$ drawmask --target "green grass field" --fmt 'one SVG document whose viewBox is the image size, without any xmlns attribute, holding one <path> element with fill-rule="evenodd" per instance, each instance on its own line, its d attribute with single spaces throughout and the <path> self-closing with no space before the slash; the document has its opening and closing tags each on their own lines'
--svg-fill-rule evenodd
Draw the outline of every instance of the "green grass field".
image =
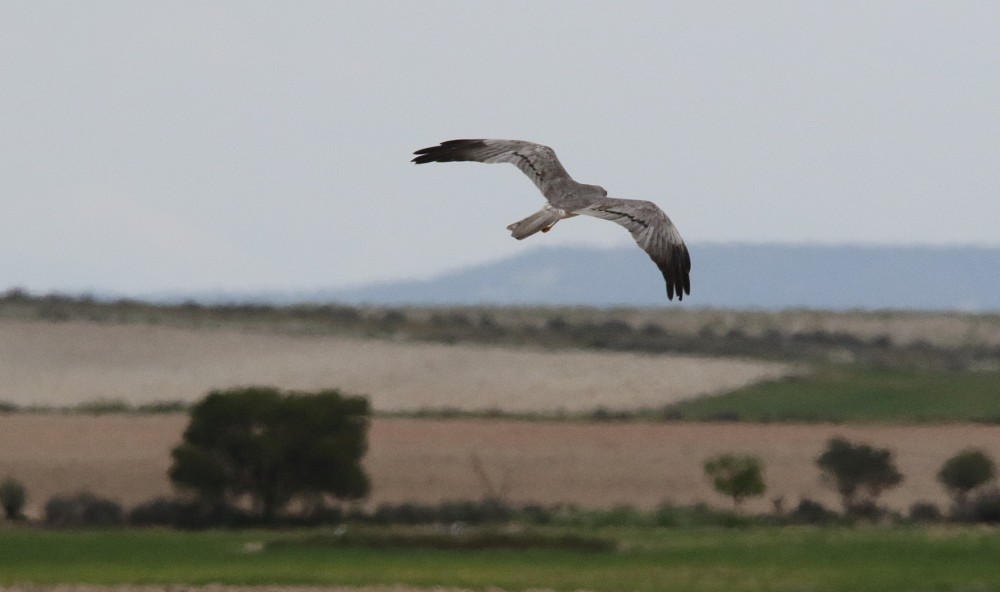
<svg viewBox="0 0 1000 592">
<path fill-rule="evenodd" d="M 870 369 L 851 366 L 837 366 L 820 369 L 813 373 L 780 381 L 757 384 L 719 396 L 705 397 L 679 403 L 670 408 L 686 420 L 797 421 L 924 423 L 929 422 L 1000 422 L 1000 372 L 955 372 L 939 371 L 927 372 L 899 369 Z"/>
<path fill-rule="evenodd" d="M 121 584 L 359 585 L 400 584 L 424 587 L 453 586 L 482 589 L 493 586 L 508 590 L 550 588 L 555 590 L 634 591 L 678 590 L 701 591 L 807 590 L 816 591 L 1000 591 L 1000 571 L 997 566 L 1000 531 L 965 528 L 818 529 L 785 527 L 742 529 L 599 529 L 585 534 L 617 540 L 619 551 L 524 550 L 481 550 L 385 549 L 310 543 L 317 532 L 187 532 L 143 530 L 61 532 L 27 529 L 0 529 L 0 585 L 75 583 L 112 585 Z"/>
</svg>

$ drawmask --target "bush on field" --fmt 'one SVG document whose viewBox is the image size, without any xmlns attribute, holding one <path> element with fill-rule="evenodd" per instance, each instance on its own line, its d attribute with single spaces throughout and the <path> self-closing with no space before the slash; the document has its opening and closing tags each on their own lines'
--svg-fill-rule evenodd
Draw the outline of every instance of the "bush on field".
<svg viewBox="0 0 1000 592">
<path fill-rule="evenodd" d="M 118 502 L 97 496 L 89 492 L 83 491 L 74 494 L 54 496 L 47 501 L 44 508 L 46 526 L 59 528 L 76 527 L 104 527 L 121 525 L 123 521 L 122 507 Z"/>
<path fill-rule="evenodd" d="M 379 524 L 448 524 L 458 522 L 473 524 L 502 523 L 507 522 L 516 516 L 516 512 L 504 503 L 494 500 L 485 500 L 480 502 L 466 501 L 444 501 L 436 505 L 405 502 L 400 504 L 381 503 L 367 518 L 359 517 L 363 520 Z"/>
<path fill-rule="evenodd" d="M 141 414 L 167 414 L 184 412 L 189 409 L 191 405 L 185 401 L 177 400 L 166 400 L 162 401 L 157 401 L 141 404 L 134 409 Z"/>
<path fill-rule="evenodd" d="M 23 518 L 23 508 L 27 499 L 26 488 L 19 482 L 11 477 L 6 477 L 0 485 L 0 506 L 2 506 L 6 518 L 10 520 L 15 520 Z"/>
<path fill-rule="evenodd" d="M 1000 523 L 1000 488 L 992 487 L 980 491 L 972 497 L 968 506 L 968 512 L 967 519 L 972 522 L 994 524 Z"/>
<path fill-rule="evenodd" d="M 763 494 L 766 490 L 760 461 L 756 457 L 727 454 L 723 454 L 708 459 L 704 464 L 704 471 L 712 482 L 716 491 L 733 499 L 734 509 L 739 509 L 746 498 L 759 496 Z"/>
<path fill-rule="evenodd" d="M 914 521 L 921 522 L 936 522 L 942 520 L 942 513 L 938 506 L 932 502 L 924 501 L 917 501 L 912 504 L 909 509 L 909 518 Z"/>
<path fill-rule="evenodd" d="M 716 509 L 704 503 L 698 503 L 691 506 L 680 506 L 675 508 L 676 515 L 681 519 L 677 526 L 705 527 L 703 526 L 731 528 L 743 528 L 751 526 L 759 522 L 759 517 L 751 516 L 732 510 Z M 662 505 L 659 509 L 661 520 L 664 507 Z"/>
<path fill-rule="evenodd" d="M 340 524 L 344 518 L 343 512 L 337 507 L 316 506 L 305 512 L 295 515 L 285 515 L 266 521 L 258 515 L 242 508 L 229 506 L 210 506 L 199 500 L 160 497 L 137 505 L 130 510 L 126 520 L 132 526 L 165 526 L 184 529 L 202 529 L 219 527 L 234 528 L 269 526 L 285 526 L 292 527 Z"/>
<path fill-rule="evenodd" d="M 586 510 L 573 506 L 554 507 L 549 511 L 552 518 L 551 524 L 566 526 L 600 527 L 605 526 L 655 527 L 698 527 L 705 526 L 731 528 L 746 527 L 760 522 L 760 517 L 749 516 L 728 510 L 719 510 L 702 503 L 689 506 L 682 506 L 664 502 L 652 511 L 642 511 L 627 505 L 622 505 L 607 509 L 594 509 Z"/>
<path fill-rule="evenodd" d="M 97 399 L 95 400 L 82 402 L 73 407 L 73 410 L 78 413 L 90 415 L 123 414 L 132 411 L 131 405 L 125 401 L 120 399 Z"/>
<path fill-rule="evenodd" d="M 593 512 L 589 521 L 589 526 L 599 527 L 610 526 L 643 526 L 647 524 L 648 518 L 631 506 L 621 504 L 607 510 Z"/>
<path fill-rule="evenodd" d="M 833 523 L 839 520 L 838 514 L 831 510 L 827 509 L 824 505 L 817 501 L 807 498 L 801 498 L 796 508 L 785 517 L 790 523 L 797 524 L 824 525 Z"/>
<path fill-rule="evenodd" d="M 437 522 L 435 510 L 431 505 L 405 502 L 400 504 L 394 504 L 384 503 L 379 505 L 370 516 L 370 520 L 377 524 L 404 524 L 408 525 L 421 524 L 431 524 Z"/>
<path fill-rule="evenodd" d="M 845 514 L 863 517 L 877 517 L 877 498 L 887 489 L 897 486 L 904 479 L 894 464 L 892 450 L 876 448 L 866 444 L 854 444 L 843 438 L 838 437 L 829 440 L 826 450 L 815 460 L 822 473 L 823 480 L 832 486 L 840 495 Z"/>
<path fill-rule="evenodd" d="M 219 521 L 208 512 L 203 504 L 196 501 L 191 501 L 160 497 L 133 507 L 128 514 L 128 524 L 139 526 L 167 526 L 181 528 L 204 528 L 220 525 Z"/>
<path fill-rule="evenodd" d="M 947 460 L 942 466 L 937 475 L 937 479 L 947 490 L 954 502 L 956 509 L 960 511 L 966 504 L 969 493 L 993 479 L 997 472 L 993 461 L 983 450 L 971 449 L 966 449 Z"/>
</svg>

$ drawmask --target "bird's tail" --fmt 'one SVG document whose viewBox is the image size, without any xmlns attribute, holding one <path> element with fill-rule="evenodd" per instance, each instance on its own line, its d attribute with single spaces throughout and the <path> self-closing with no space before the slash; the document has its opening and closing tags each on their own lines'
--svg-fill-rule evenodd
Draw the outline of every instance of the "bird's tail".
<svg viewBox="0 0 1000 592">
<path fill-rule="evenodd" d="M 521 240 L 540 231 L 546 232 L 557 222 L 561 219 L 567 217 L 565 212 L 548 206 L 540 210 L 521 220 L 511 224 L 507 227 L 513 237 L 519 240 Z"/>
</svg>

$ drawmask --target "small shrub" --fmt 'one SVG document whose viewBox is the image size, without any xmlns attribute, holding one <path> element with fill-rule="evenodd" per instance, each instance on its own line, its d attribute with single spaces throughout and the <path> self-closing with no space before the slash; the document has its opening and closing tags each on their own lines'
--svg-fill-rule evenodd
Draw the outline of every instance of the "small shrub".
<svg viewBox="0 0 1000 592">
<path fill-rule="evenodd" d="M 995 524 L 1000 523 L 1000 489 L 993 487 L 981 491 L 974 496 L 971 501 L 970 506 L 971 513 L 970 517 L 973 522 Z"/>
<path fill-rule="evenodd" d="M 488 499 L 480 502 L 455 502 L 443 501 L 438 508 L 438 521 L 444 523 L 461 522 L 471 524 L 500 523 L 509 521 L 513 512 L 506 504 L 498 500 Z"/>
<path fill-rule="evenodd" d="M 708 459 L 704 464 L 704 471 L 711 480 L 716 491 L 733 499 L 734 507 L 738 509 L 747 497 L 754 497 L 762 495 L 766 490 L 760 461 L 752 456 L 741 456 L 729 454 L 724 454 Z"/>
<path fill-rule="evenodd" d="M 683 510 L 688 515 L 686 525 L 701 527 L 746 528 L 759 522 L 758 517 L 748 516 L 732 510 L 722 510 L 711 507 L 704 503 L 699 503 Z"/>
<path fill-rule="evenodd" d="M 885 507 L 881 506 L 873 499 L 866 499 L 852 505 L 848 517 L 850 519 L 857 519 L 866 520 L 874 523 L 893 518 L 893 513 Z"/>
<path fill-rule="evenodd" d="M 936 504 L 926 501 L 917 501 L 912 504 L 909 509 L 909 518 L 914 521 L 921 522 L 936 522 L 941 520 L 942 516 L 942 512 Z"/>
<path fill-rule="evenodd" d="M 458 501 L 446 500 L 434 505 L 406 502 L 399 504 L 381 503 L 370 515 L 353 515 L 354 519 L 383 525 L 394 524 L 406 525 L 435 524 L 449 524 L 458 522 L 470 524 L 506 523 L 516 516 L 517 512 L 502 502 L 488 499 L 481 501 Z M 542 511 L 541 507 L 535 506 L 534 515 L 536 520 Z"/>
<path fill-rule="evenodd" d="M 402 524 L 406 525 L 425 524 L 431 524 L 437 521 L 436 511 L 429 505 L 407 502 L 399 504 L 384 503 L 379 505 L 371 515 L 371 520 L 377 524 Z"/>
<path fill-rule="evenodd" d="M 964 506 L 968 495 L 971 491 L 993 479 L 996 473 L 995 463 L 984 451 L 973 449 L 966 449 L 947 460 L 942 466 L 937 475 L 937 479 L 948 491 L 957 507 Z"/>
<path fill-rule="evenodd" d="M 667 528 L 680 527 L 707 527 L 744 528 L 762 523 L 762 518 L 758 516 L 750 516 L 730 510 L 721 510 L 713 508 L 704 503 L 700 503 L 690 506 L 679 506 L 666 502 L 661 504 L 649 514 L 644 517 L 643 525 L 648 525 Z"/>
<path fill-rule="evenodd" d="M 553 523 L 555 510 L 536 504 L 530 504 L 521 508 L 519 515 L 520 519 L 530 524 L 539 525 L 545 525 Z"/>
<path fill-rule="evenodd" d="M 121 506 L 116 502 L 85 491 L 70 495 L 57 495 L 49 499 L 44 508 L 46 526 L 59 528 L 78 527 L 102 527 L 117 526 L 123 523 L 123 514 Z"/>
<path fill-rule="evenodd" d="M 618 505 L 608 510 L 600 511 L 595 511 L 591 517 L 591 526 L 599 527 L 608 526 L 640 526 L 644 524 L 645 518 L 636 509 L 631 506 L 625 505 Z"/>
<path fill-rule="evenodd" d="M 120 399 L 98 399 L 96 400 L 83 402 L 75 406 L 73 410 L 78 413 L 95 415 L 116 414 L 121 414 L 130 412 L 132 408 L 130 404 Z"/>
<path fill-rule="evenodd" d="M 11 477 L 7 477 L 0 485 L 0 505 L 3 508 L 6 519 L 15 520 L 23 518 L 23 508 L 27 499 L 26 488 L 19 482 Z"/>
<path fill-rule="evenodd" d="M 191 405 L 186 402 L 178 400 L 170 400 L 166 401 L 158 401 L 142 404 L 135 408 L 137 412 L 143 414 L 163 414 L 178 413 L 188 411 Z"/>
<path fill-rule="evenodd" d="M 135 506 L 128 512 L 128 524 L 138 526 L 165 526 L 192 529 L 206 528 L 220 525 L 219 516 L 208 513 L 203 505 L 195 501 L 188 501 L 161 497 Z"/>
<path fill-rule="evenodd" d="M 804 524 L 821 525 L 830 524 L 838 520 L 838 516 L 836 512 L 828 509 L 820 502 L 807 498 L 801 498 L 798 505 L 793 512 L 789 513 L 787 517 L 790 522 Z"/>
<path fill-rule="evenodd" d="M 658 505 L 653 511 L 651 517 L 651 521 L 654 526 L 669 528 L 681 526 L 683 523 L 681 512 L 676 506 L 667 502 L 665 502 Z"/>
<path fill-rule="evenodd" d="M 300 519 L 303 525 L 313 526 L 324 525 L 339 524 L 344 521 L 344 512 L 340 507 L 334 506 L 321 505 L 311 509 L 306 513 L 302 515 Z"/>
<path fill-rule="evenodd" d="M 626 421 L 632 418 L 632 414 L 628 411 L 617 409 L 611 409 L 600 405 L 589 413 L 589 418 L 593 421 L 598 422 L 621 421 Z"/>
</svg>

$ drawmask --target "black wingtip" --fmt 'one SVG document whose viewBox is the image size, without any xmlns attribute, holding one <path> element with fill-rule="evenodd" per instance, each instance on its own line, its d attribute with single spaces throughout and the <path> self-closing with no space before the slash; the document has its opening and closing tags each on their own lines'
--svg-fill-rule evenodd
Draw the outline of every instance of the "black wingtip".
<svg viewBox="0 0 1000 592">
<path fill-rule="evenodd" d="M 416 164 L 422 164 L 432 162 L 449 162 L 470 160 L 466 155 L 468 150 L 482 147 L 484 144 L 483 140 L 473 139 L 456 139 L 442 142 L 439 145 L 420 149 L 414 152 L 415 157 L 410 161 Z"/>
<path fill-rule="evenodd" d="M 660 269 L 666 284 L 666 290 L 668 299 L 672 301 L 676 293 L 679 302 L 683 301 L 684 295 L 690 295 L 690 274 L 691 264 L 690 255 L 685 245 L 680 245 L 674 249 L 669 262 L 661 267 Z"/>
</svg>

